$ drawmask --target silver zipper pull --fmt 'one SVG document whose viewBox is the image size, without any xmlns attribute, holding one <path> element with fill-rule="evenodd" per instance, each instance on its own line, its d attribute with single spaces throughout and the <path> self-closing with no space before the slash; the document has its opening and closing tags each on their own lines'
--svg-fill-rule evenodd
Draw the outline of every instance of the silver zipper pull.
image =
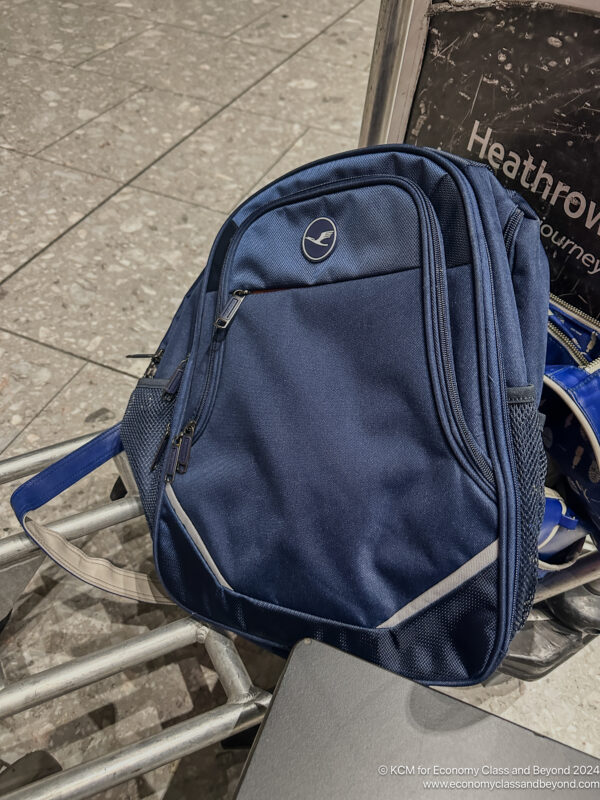
<svg viewBox="0 0 600 800">
<path fill-rule="evenodd" d="M 243 290 L 239 289 L 234 291 L 232 296 L 223 309 L 215 321 L 214 326 L 220 330 L 225 329 L 228 327 L 244 299 L 250 292 L 247 290 Z"/>
</svg>

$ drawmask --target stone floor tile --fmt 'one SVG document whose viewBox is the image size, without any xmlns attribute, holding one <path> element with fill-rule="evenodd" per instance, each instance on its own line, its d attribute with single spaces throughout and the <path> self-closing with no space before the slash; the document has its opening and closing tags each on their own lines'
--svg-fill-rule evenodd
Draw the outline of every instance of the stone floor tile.
<svg viewBox="0 0 600 800">
<path fill-rule="evenodd" d="M 303 56 L 330 63 L 334 63 L 364 71 L 368 71 L 370 67 L 378 15 L 378 4 L 368 0 L 352 10 L 342 19 L 333 25 L 306 46 L 302 51 Z"/>
<path fill-rule="evenodd" d="M 293 52 L 308 41 L 322 32 L 325 27 L 336 20 L 340 14 L 339 4 L 338 0 L 320 0 L 318 13 L 308 13 L 305 4 L 282 4 L 277 7 L 237 32 L 236 38 L 248 43 L 288 53 Z"/>
<path fill-rule="evenodd" d="M 174 765 L 167 793 L 157 796 L 166 800 L 183 800 L 188 798 L 192 800 L 233 800 L 235 789 L 239 781 L 247 754 L 246 749 L 223 750 L 220 744 L 197 752 Z M 286 798 L 277 798 L 277 800 L 289 800 Z"/>
<path fill-rule="evenodd" d="M 13 442 L 10 448 L 4 455 L 14 455 L 70 438 L 102 430 L 118 422 L 121 418 L 136 380 L 133 376 L 122 374 L 91 363 L 85 363 L 80 371 L 31 422 Z M 50 352 L 81 367 L 82 361 L 30 342 L 25 342 L 33 353 L 37 349 L 43 350 L 44 358 Z M 43 396 L 44 392 L 40 390 L 39 394 Z"/>
<path fill-rule="evenodd" d="M 5 295 L 0 300 L 0 311 L 4 327 L 25 333 L 35 339 L 116 368 L 140 375 L 146 363 L 124 358 L 128 353 L 151 352 L 155 350 L 183 296 L 203 267 L 214 237 L 223 221 L 220 214 L 137 189 L 126 188 L 82 222 L 4 284 Z M 29 298 L 25 306 L 22 302 L 23 297 Z"/>
<path fill-rule="evenodd" d="M 99 178 L 93 178 L 80 172 L 0 148 L 0 248 L 0 279 L 5 278 L 26 261 L 37 253 L 117 189 L 118 184 Z"/>
<path fill-rule="evenodd" d="M 101 5 L 132 16 L 200 31 L 205 31 L 221 37 L 228 36 L 235 31 L 275 8 L 278 0 L 228 0 L 224 2 L 218 0 L 77 0 L 89 5 Z"/>
<path fill-rule="evenodd" d="M 290 8 L 294 6 L 299 6 L 305 9 L 306 15 L 318 15 L 321 8 L 321 0 L 279 0 L 279 4 L 284 7 Z M 329 0 L 330 7 L 335 10 L 336 16 L 341 17 L 358 4 L 361 0 Z"/>
<path fill-rule="evenodd" d="M 8 409 L 12 407 L 11 393 L 16 399 L 14 416 L 17 435 L 0 457 L 3 459 L 86 434 L 100 431 L 116 423 L 122 418 L 129 396 L 135 385 L 135 378 L 72 357 L 12 335 L 0 333 L 0 347 L 4 348 L 3 363 L 9 363 L 9 388 L 2 391 L 2 399 L 7 395 Z M 111 463 L 49 505 L 47 519 L 55 518 L 106 502 L 117 475 L 116 470 Z M 10 494 L 22 481 L 0 486 L 0 536 L 17 532 L 18 524 L 8 502 Z M 3 428 L 9 441 L 10 427 L 3 420 Z M 18 402 L 25 404 L 25 408 L 19 408 Z"/>
<path fill-rule="evenodd" d="M 5 451 L 7 447 L 61 389 L 85 364 L 79 359 L 31 342 L 18 336 L 0 331 L 0 392 L 2 411 L 0 418 L 0 454 Z M 8 457 L 6 453 L 1 457 Z"/>
<path fill-rule="evenodd" d="M 348 16 L 352 16 L 353 19 L 357 19 L 363 22 L 365 25 L 375 27 L 381 4 L 381 0 L 361 0 L 363 1 L 353 5 L 352 9 L 348 12 Z"/>
<path fill-rule="evenodd" d="M 155 709 L 146 705 L 141 707 L 133 714 L 123 719 L 113 719 L 111 724 L 103 724 L 99 729 L 90 715 L 79 722 L 80 730 L 79 736 L 61 747 L 53 749 L 53 753 L 63 768 L 74 766 L 85 760 L 91 760 L 106 753 L 148 737 L 159 732 L 161 728 Z M 106 722 L 110 722 L 108 715 Z M 88 723 L 87 730 L 84 724 Z"/>
<path fill-rule="evenodd" d="M 147 88 L 42 151 L 43 158 L 120 181 L 127 181 L 161 154 L 218 110 L 218 106 L 202 101 Z"/>
<path fill-rule="evenodd" d="M 140 87 L 118 78 L 108 77 L 73 69 L 64 65 L 19 55 L 0 50 L 0 106 L 2 113 L 0 120 L 0 145 L 32 153 L 49 144 L 135 92 Z"/>
<path fill-rule="evenodd" d="M 361 122 L 368 75 L 365 71 L 349 69 L 343 65 L 329 64 L 306 58 L 301 53 L 286 61 L 272 73 L 242 96 L 232 107 L 296 122 L 305 125 L 325 129 L 351 137 L 358 137 Z"/>
<path fill-rule="evenodd" d="M 10 761 L 35 748 L 49 749 L 65 768 L 95 757 L 160 730 L 163 726 L 221 704 L 225 698 L 202 645 L 177 650 L 163 660 L 129 670 L 0 722 L 0 752 Z M 181 616 L 181 610 L 139 605 L 89 588 L 48 561 L 25 592 L 0 640 L 0 676 L 11 682 L 101 647 L 118 642 Z M 199 796 L 217 799 L 232 797 L 247 751 L 222 751 L 219 746 L 203 751 L 101 795 L 102 800 Z M 253 679 L 266 689 L 274 686 L 284 661 L 237 637 L 237 645 Z M 93 555 L 107 555 L 117 561 L 111 541 L 115 528 L 90 538 L 85 548 Z M 137 523 L 129 523 L 118 531 L 121 539 Z M 85 369 L 107 372 L 89 364 Z"/>
<path fill-rule="evenodd" d="M 279 177 L 309 162 L 337 153 L 355 148 L 357 144 L 355 139 L 326 131 L 315 129 L 308 129 L 294 144 L 274 165 L 251 190 L 249 194 L 253 193 Z"/>
<path fill-rule="evenodd" d="M 155 191 L 201 204 L 225 212 L 229 211 L 237 204 L 260 177 L 294 142 L 302 134 L 302 128 L 298 125 L 229 109 L 222 112 L 142 175 L 134 184 Z"/>
<path fill-rule="evenodd" d="M 152 23 L 98 7 L 86 8 L 72 2 L 59 2 L 55 0 L 29 0 L 29 2 L 0 10 L 0 48 L 67 64 L 74 65 L 135 35 L 150 27 Z"/>
<path fill-rule="evenodd" d="M 156 88 L 178 92 L 224 105 L 258 80 L 282 60 L 284 54 L 236 41 L 228 41 L 226 47 L 220 38 L 187 30 L 163 26 L 146 32 L 92 59 L 83 66 L 81 70 L 92 70 L 148 84 Z"/>
</svg>

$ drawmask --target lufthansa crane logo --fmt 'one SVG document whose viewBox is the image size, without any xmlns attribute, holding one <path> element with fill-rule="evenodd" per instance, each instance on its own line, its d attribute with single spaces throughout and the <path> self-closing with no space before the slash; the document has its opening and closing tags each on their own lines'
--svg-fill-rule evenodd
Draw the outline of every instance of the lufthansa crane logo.
<svg viewBox="0 0 600 800">
<path fill-rule="evenodd" d="M 331 254 L 334 249 L 337 238 L 337 230 L 335 224 L 330 218 L 322 217 L 315 219 L 309 224 L 304 233 L 302 240 L 302 252 L 307 259 L 314 262 L 321 261 Z"/>
</svg>

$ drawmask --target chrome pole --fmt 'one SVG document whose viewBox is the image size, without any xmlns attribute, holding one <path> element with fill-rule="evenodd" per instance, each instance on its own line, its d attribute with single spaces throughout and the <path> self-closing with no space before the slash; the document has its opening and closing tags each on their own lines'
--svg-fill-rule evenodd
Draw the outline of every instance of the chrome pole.
<svg viewBox="0 0 600 800">
<path fill-rule="evenodd" d="M 207 652 L 223 686 L 229 702 L 245 702 L 256 696 L 258 690 L 254 687 L 243 663 L 232 640 L 225 635 L 219 633 L 209 628 L 204 642 Z"/>
<path fill-rule="evenodd" d="M 99 435 L 102 430 L 92 434 L 88 434 L 63 442 L 9 458 L 0 462 L 0 484 L 19 479 L 38 472 Z"/>
<path fill-rule="evenodd" d="M 60 696 L 130 668 L 171 652 L 181 647 L 203 641 L 209 629 L 205 626 L 187 617 L 126 641 L 40 672 L 0 690 L 0 719 Z"/>
<path fill-rule="evenodd" d="M 161 766 L 191 754 L 200 749 L 216 743 L 236 733 L 257 725 L 264 717 L 270 696 L 263 692 L 259 699 L 238 703 L 229 703 L 170 727 L 153 736 L 115 752 L 46 778 L 3 796 L 2 800 L 82 800 L 127 781 L 138 777 Z"/>
<path fill-rule="evenodd" d="M 536 591 L 535 598 L 535 603 L 541 602 L 549 598 L 585 584 L 591 583 L 600 579 L 600 552 L 597 551 L 581 557 L 569 568 L 549 575 L 541 582 Z"/>
<path fill-rule="evenodd" d="M 382 0 L 378 20 L 359 142 L 360 146 L 403 141 L 425 47 L 429 22 L 430 0 Z"/>
<path fill-rule="evenodd" d="M 64 535 L 66 539 L 74 539 L 135 518 L 143 514 L 143 508 L 138 495 L 118 500 L 91 510 L 84 511 L 48 524 L 53 530 Z M 0 540 L 0 568 L 25 559 L 40 552 L 36 544 L 23 532 L 18 532 Z"/>
</svg>

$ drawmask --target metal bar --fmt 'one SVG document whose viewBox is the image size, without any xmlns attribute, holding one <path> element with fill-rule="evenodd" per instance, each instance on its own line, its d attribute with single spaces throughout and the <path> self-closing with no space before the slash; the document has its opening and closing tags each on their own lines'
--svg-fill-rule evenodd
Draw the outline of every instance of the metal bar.
<svg viewBox="0 0 600 800">
<path fill-rule="evenodd" d="M 73 439 L 16 456 L 0 461 L 0 484 L 19 479 L 38 472 L 84 444 L 99 435 L 102 431 L 91 434 L 87 434 Z"/>
<path fill-rule="evenodd" d="M 428 30 L 428 15 L 431 4 L 430 0 L 382 0 L 380 8 L 359 142 L 360 146 L 403 140 L 422 61 Z"/>
<path fill-rule="evenodd" d="M 411 0 L 400 2 L 393 0 L 382 0 L 379 11 L 369 79 L 363 112 L 363 118 L 359 141 L 359 146 L 385 142 L 392 112 L 402 57 L 404 37 L 403 33 L 410 15 Z"/>
<path fill-rule="evenodd" d="M 69 662 L 30 676 L 12 685 L 0 690 L 0 719 L 19 712 L 110 676 L 130 667 L 146 662 L 184 646 L 202 641 L 208 632 L 207 627 L 191 619 L 182 619 L 92 654 L 75 659 Z"/>
<path fill-rule="evenodd" d="M 244 702 L 255 697 L 258 691 L 253 685 L 243 662 L 238 653 L 232 640 L 214 630 L 209 629 L 204 641 L 207 652 L 230 702 Z"/>
<path fill-rule="evenodd" d="M 82 800 L 178 759 L 256 725 L 263 719 L 270 696 L 264 693 L 261 699 L 238 703 L 229 703 L 181 723 L 174 725 L 147 739 L 128 746 L 119 751 L 51 776 L 28 786 L 3 796 L 3 800 Z"/>
<path fill-rule="evenodd" d="M 138 493 L 138 488 L 127 455 L 123 449 L 121 452 L 114 456 L 113 460 L 118 470 L 128 495 L 133 495 Z"/>
<path fill-rule="evenodd" d="M 600 552 L 594 552 L 579 558 L 570 568 L 549 575 L 540 583 L 535 596 L 535 603 L 537 603 L 574 588 L 598 580 L 600 576 Z"/>
<path fill-rule="evenodd" d="M 49 524 L 52 529 L 64 535 L 66 539 L 74 539 L 135 518 L 143 514 L 143 507 L 138 496 L 121 499 L 97 508 L 78 513 Z M 23 532 L 19 532 L 0 540 L 0 567 L 23 560 L 39 552 L 38 546 Z"/>
</svg>

